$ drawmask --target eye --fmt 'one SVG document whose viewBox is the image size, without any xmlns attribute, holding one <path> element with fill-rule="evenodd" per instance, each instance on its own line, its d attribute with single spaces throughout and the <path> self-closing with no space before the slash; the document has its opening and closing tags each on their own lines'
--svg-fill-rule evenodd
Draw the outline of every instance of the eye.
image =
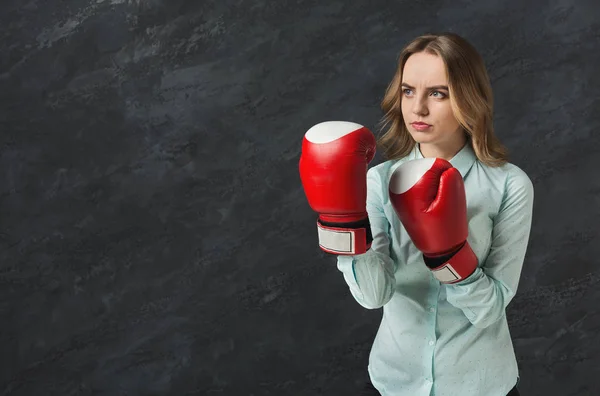
<svg viewBox="0 0 600 396">
<path fill-rule="evenodd" d="M 437 94 L 439 95 L 435 97 L 437 98 L 445 98 L 446 96 L 446 94 L 442 92 L 438 91 L 433 91 L 432 94 Z"/>
<path fill-rule="evenodd" d="M 406 88 L 401 91 L 405 94 L 403 95 L 409 95 L 409 91 L 411 91 L 410 89 Z"/>
</svg>

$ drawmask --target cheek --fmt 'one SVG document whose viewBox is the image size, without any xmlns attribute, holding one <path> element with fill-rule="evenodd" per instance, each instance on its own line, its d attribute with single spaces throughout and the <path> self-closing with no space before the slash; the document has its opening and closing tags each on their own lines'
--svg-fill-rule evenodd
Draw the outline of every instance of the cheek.
<svg viewBox="0 0 600 396">
<path fill-rule="evenodd" d="M 401 110 L 402 114 L 405 118 L 409 111 L 409 105 L 407 101 L 405 100 L 401 100 Z"/>
<path fill-rule="evenodd" d="M 454 124 L 458 125 L 458 122 L 454 116 L 454 114 L 450 105 L 449 102 L 443 102 L 445 103 L 440 103 L 438 110 L 439 117 L 444 123 L 449 124 Z"/>
<path fill-rule="evenodd" d="M 410 105 L 407 101 L 401 101 L 401 111 L 403 119 L 404 124 L 408 127 L 408 125 L 412 118 L 413 117 L 412 112 Z"/>
</svg>

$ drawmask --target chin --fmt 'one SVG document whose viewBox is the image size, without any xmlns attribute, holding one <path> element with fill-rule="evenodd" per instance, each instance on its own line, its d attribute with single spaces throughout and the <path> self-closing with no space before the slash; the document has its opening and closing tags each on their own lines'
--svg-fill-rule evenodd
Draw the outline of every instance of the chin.
<svg viewBox="0 0 600 396">
<path fill-rule="evenodd" d="M 435 135 L 431 133 L 412 132 L 411 135 L 413 139 L 415 142 L 424 144 L 431 143 L 435 142 L 437 140 Z"/>
</svg>

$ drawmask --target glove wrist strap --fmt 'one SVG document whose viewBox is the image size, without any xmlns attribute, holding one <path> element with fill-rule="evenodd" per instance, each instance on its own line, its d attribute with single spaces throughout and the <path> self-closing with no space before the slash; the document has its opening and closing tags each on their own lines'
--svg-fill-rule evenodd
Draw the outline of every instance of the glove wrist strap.
<svg viewBox="0 0 600 396">
<path fill-rule="evenodd" d="M 468 278 L 475 270 L 478 264 L 478 260 L 467 241 L 456 251 L 448 255 L 438 257 L 424 256 L 425 264 L 429 267 L 433 274 L 441 283 L 452 284 Z"/>
<path fill-rule="evenodd" d="M 325 221 L 321 219 L 317 220 L 317 225 L 319 245 L 322 250 L 328 253 L 343 255 L 356 255 L 365 253 L 370 248 L 373 239 L 369 219 L 367 217 L 359 221 L 342 223 Z"/>
</svg>

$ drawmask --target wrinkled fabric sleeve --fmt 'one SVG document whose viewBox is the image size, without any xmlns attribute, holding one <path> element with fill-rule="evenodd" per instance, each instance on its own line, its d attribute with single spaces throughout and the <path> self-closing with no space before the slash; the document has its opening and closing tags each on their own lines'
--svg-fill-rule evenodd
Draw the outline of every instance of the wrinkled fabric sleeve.
<svg viewBox="0 0 600 396">
<path fill-rule="evenodd" d="M 494 219 L 492 233 L 492 244 L 487 258 L 469 278 L 454 284 L 446 285 L 447 299 L 449 303 L 462 310 L 468 319 L 475 327 L 484 328 L 489 326 L 505 315 L 506 308 L 516 294 L 529 240 L 533 211 L 534 191 L 533 184 L 525 172 L 515 166 L 507 176 L 504 196 L 498 213 Z"/>
<path fill-rule="evenodd" d="M 377 309 L 389 302 L 393 295 L 395 288 L 395 274 L 396 267 L 389 254 L 389 222 L 385 215 L 382 204 L 382 195 L 387 189 L 387 183 L 383 186 L 380 177 L 373 167 L 367 173 L 367 200 L 366 207 L 371 227 L 373 238 L 371 249 L 364 254 L 351 256 L 337 256 L 337 268 L 341 271 L 353 297 L 363 307 L 369 309 Z"/>
</svg>

